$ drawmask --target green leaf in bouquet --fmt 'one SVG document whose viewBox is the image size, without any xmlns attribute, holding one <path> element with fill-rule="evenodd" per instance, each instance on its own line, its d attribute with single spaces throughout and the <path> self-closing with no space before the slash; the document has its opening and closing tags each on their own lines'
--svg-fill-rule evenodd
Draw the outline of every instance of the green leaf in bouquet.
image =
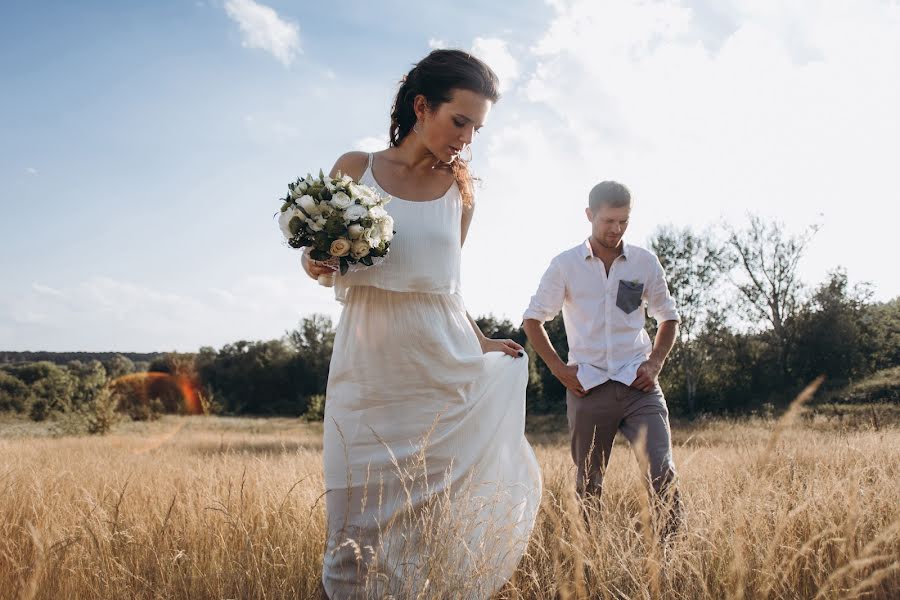
<svg viewBox="0 0 900 600">
<path fill-rule="evenodd" d="M 280 210 L 280 212 L 284 212 L 289 209 L 292 203 L 290 200 L 285 200 L 287 201 L 284 201 L 282 206 Z"/>
<path fill-rule="evenodd" d="M 309 255 L 312 260 L 321 261 L 325 261 L 332 257 L 328 253 L 328 252 L 317 249 L 311 249 Z"/>
<path fill-rule="evenodd" d="M 295 216 L 290 219 L 288 223 L 288 228 L 292 235 L 296 235 L 302 231 L 304 223 L 299 217 Z"/>
<path fill-rule="evenodd" d="M 332 194 L 327 188 L 323 187 L 318 193 L 318 197 L 320 201 L 328 201 L 332 199 Z"/>
<path fill-rule="evenodd" d="M 368 217 L 363 217 L 359 222 L 360 225 L 365 228 L 369 228 L 373 226 L 374 222 L 372 218 Z"/>
<path fill-rule="evenodd" d="M 347 235 L 347 229 L 341 216 L 334 212 L 327 220 L 324 229 L 328 234 L 334 237 L 342 237 Z"/>
<path fill-rule="evenodd" d="M 340 274 L 344 276 L 347 272 L 349 268 L 349 262 L 346 257 L 341 257 L 340 260 Z"/>
<path fill-rule="evenodd" d="M 369 255 L 362 257 L 359 262 L 367 266 L 373 266 L 374 263 L 371 255 Z"/>
<path fill-rule="evenodd" d="M 319 180 L 323 182 L 324 182 L 325 176 L 323 171 L 320 167 L 319 174 Z"/>
<path fill-rule="evenodd" d="M 322 231 L 316 233 L 314 237 L 314 241 L 313 245 L 319 250 L 323 252 L 327 252 L 330 246 L 329 236 L 326 232 Z"/>
</svg>

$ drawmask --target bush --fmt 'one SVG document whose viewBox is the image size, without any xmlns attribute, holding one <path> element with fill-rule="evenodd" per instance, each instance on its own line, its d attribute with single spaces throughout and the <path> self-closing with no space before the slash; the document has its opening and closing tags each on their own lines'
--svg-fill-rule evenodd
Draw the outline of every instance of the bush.
<svg viewBox="0 0 900 600">
<path fill-rule="evenodd" d="M 20 413 L 25 411 L 31 402 L 31 392 L 28 386 L 18 378 L 0 370 L 0 411 L 7 411 L 12 410 Z"/>
<path fill-rule="evenodd" d="M 87 433 L 94 435 L 103 435 L 109 432 L 114 424 L 118 421 L 118 415 L 116 411 L 118 401 L 118 397 L 113 393 L 109 386 L 103 386 L 95 395 L 82 409 L 85 416 L 85 422 Z"/>
<path fill-rule="evenodd" d="M 29 416 L 33 421 L 40 422 L 45 421 L 48 417 L 51 411 L 51 407 L 49 401 L 44 398 L 38 397 L 33 399 L 29 411 Z"/>
<path fill-rule="evenodd" d="M 307 403 L 307 410 L 302 417 L 308 421 L 324 421 L 324 415 L 326 396 L 323 394 L 316 394 L 309 397 Z"/>
</svg>

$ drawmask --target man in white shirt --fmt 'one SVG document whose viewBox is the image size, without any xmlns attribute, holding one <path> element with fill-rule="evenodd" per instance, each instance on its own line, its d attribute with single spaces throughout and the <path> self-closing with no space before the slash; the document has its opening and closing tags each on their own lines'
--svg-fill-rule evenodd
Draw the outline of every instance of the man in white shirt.
<svg viewBox="0 0 900 600">
<path fill-rule="evenodd" d="M 657 378 L 675 341 L 679 318 L 659 261 L 651 251 L 622 242 L 628 225 L 632 202 L 629 190 L 620 183 L 605 181 L 591 189 L 586 215 L 591 224 L 590 238 L 553 258 L 524 316 L 524 329 L 534 349 L 565 387 L 572 456 L 577 466 L 577 490 L 585 498 L 600 498 L 603 476 L 617 431 L 622 431 L 634 448 L 644 429 L 653 490 L 671 502 L 667 533 L 676 527 L 681 504 L 673 483 L 675 477 L 667 405 Z M 562 310 L 569 347 L 568 365 L 559 358 L 542 323 L 555 317 Z M 645 329 L 645 304 L 648 314 L 659 323 L 654 345 Z"/>
</svg>

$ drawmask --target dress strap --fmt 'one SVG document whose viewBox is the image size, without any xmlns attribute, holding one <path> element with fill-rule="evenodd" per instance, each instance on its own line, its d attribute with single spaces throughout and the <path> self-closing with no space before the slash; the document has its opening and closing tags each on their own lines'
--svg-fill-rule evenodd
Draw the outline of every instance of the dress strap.
<svg viewBox="0 0 900 600">
<path fill-rule="evenodd" d="M 368 153 L 367 169 L 371 170 L 372 168 L 374 153 Z"/>
</svg>

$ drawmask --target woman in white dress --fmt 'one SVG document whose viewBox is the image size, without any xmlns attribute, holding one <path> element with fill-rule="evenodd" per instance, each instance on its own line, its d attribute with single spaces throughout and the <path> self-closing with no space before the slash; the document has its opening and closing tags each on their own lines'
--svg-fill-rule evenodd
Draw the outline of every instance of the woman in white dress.
<svg viewBox="0 0 900 600">
<path fill-rule="evenodd" d="M 510 578 L 526 548 L 542 493 L 538 464 L 524 434 L 527 357 L 515 341 L 486 338 L 466 311 L 459 290 L 460 253 L 473 213 L 473 186 L 462 154 L 482 125 L 498 96 L 496 74 L 480 60 L 460 50 L 435 50 L 416 65 L 402 81 L 391 113 L 390 148 L 373 154 L 350 152 L 340 157 L 333 168 L 392 197 L 387 207 L 396 231 L 389 254 L 382 265 L 336 277 L 335 294 L 344 307 L 336 333 L 326 396 L 324 454 L 328 538 L 323 571 L 324 592 L 333 600 L 350 598 L 413 597 L 488 598 Z M 303 267 L 313 279 L 329 270 L 303 254 Z"/>
</svg>

